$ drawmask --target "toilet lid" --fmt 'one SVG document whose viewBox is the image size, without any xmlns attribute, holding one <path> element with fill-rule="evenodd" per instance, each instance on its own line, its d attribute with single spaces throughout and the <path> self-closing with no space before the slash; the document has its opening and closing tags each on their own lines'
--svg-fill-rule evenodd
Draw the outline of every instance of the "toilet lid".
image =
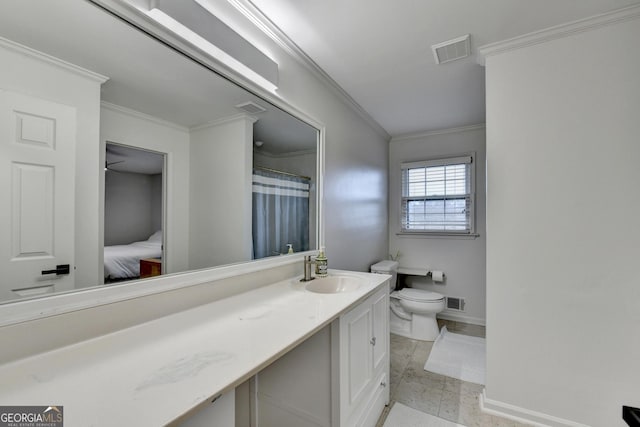
<svg viewBox="0 0 640 427">
<path fill-rule="evenodd" d="M 405 288 L 401 290 L 400 289 L 399 294 L 400 298 L 415 301 L 438 301 L 443 300 L 444 296 L 438 293 L 419 289 Z"/>
</svg>

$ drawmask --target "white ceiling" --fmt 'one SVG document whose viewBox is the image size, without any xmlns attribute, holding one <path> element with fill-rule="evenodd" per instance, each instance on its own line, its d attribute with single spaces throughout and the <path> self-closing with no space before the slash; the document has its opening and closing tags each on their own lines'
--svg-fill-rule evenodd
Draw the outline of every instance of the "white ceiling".
<svg viewBox="0 0 640 427">
<path fill-rule="evenodd" d="M 484 68 L 476 63 L 477 47 L 637 3 L 630 0 L 357 0 L 250 0 L 260 10 L 327 73 L 392 136 L 484 123 L 485 119 Z M 471 34 L 472 55 L 462 60 L 441 65 L 435 64 L 430 46 L 466 34 Z"/>
<path fill-rule="evenodd" d="M 153 175 L 162 173 L 164 166 L 164 155 L 156 152 L 114 144 L 107 142 L 106 147 L 106 165 L 105 169 L 110 172 L 126 172 Z"/>
</svg>

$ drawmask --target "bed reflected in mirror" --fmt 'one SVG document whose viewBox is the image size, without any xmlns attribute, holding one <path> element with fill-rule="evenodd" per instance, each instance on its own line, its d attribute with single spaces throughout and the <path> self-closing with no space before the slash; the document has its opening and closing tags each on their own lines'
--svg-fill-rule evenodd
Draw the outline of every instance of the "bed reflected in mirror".
<svg viewBox="0 0 640 427">
<path fill-rule="evenodd" d="M 163 244 L 162 222 L 165 194 L 164 177 L 165 158 L 164 154 L 121 145 L 107 141 L 105 161 L 104 244 L 104 280 L 106 285 L 141 278 L 155 277 L 162 274 Z"/>
</svg>

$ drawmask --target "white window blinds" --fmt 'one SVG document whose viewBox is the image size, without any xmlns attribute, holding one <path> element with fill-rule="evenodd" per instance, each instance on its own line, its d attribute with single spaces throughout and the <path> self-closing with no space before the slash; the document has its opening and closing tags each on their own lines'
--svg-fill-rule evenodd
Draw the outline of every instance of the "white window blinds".
<svg viewBox="0 0 640 427">
<path fill-rule="evenodd" d="M 474 213 L 473 156 L 468 156 L 459 157 L 401 164 L 402 177 L 401 232 L 474 233 Z"/>
</svg>

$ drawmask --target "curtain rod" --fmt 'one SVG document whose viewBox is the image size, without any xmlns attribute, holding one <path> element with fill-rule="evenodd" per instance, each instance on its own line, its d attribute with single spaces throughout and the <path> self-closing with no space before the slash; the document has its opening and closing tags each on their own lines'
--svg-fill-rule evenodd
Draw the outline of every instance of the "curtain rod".
<svg viewBox="0 0 640 427">
<path fill-rule="evenodd" d="M 277 173 L 295 177 L 310 180 L 311 182 L 311 178 L 307 176 L 299 175 L 287 172 L 274 169 L 260 166 L 254 166 L 254 169 L 264 170 L 265 171 Z"/>
</svg>

